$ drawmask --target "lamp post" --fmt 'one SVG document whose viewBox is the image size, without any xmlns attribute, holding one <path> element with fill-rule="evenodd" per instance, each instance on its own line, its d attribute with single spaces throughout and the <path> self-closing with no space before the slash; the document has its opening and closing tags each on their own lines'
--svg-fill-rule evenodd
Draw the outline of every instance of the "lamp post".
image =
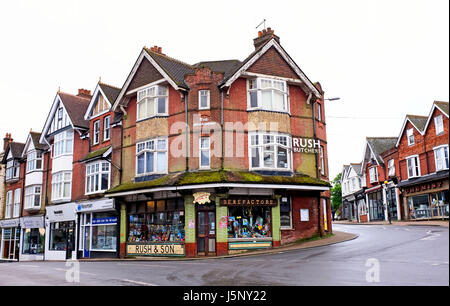
<svg viewBox="0 0 450 306">
<path fill-rule="evenodd" d="M 335 101 L 340 100 L 340 97 L 335 97 L 331 98 L 325 98 L 324 101 Z"/>
</svg>

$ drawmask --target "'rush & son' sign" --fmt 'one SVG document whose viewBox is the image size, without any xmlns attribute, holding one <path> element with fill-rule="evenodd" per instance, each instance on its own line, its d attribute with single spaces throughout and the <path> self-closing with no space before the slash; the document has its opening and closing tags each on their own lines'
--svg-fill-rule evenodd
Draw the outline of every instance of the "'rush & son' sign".
<svg viewBox="0 0 450 306">
<path fill-rule="evenodd" d="M 170 243 L 127 243 L 127 255 L 130 256 L 185 256 L 185 251 L 184 244 Z"/>
<path fill-rule="evenodd" d="M 220 205 L 225 206 L 276 206 L 278 203 L 276 199 L 265 197 L 266 198 L 260 197 L 234 197 L 232 198 L 221 198 L 220 201 Z"/>
<path fill-rule="evenodd" d="M 292 138 L 292 148 L 293 152 L 304 153 L 319 153 L 320 151 L 320 140 L 309 139 L 303 138 Z"/>
</svg>

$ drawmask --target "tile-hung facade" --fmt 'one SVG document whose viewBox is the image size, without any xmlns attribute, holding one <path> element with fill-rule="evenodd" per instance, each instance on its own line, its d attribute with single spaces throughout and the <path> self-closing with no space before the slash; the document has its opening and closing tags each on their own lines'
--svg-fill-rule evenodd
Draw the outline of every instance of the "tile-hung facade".
<svg viewBox="0 0 450 306">
<path fill-rule="evenodd" d="M 366 141 L 362 165 L 366 178 L 366 201 L 368 210 L 367 221 L 385 221 L 398 219 L 400 210 L 399 205 L 398 189 L 394 181 L 391 180 L 385 164 L 390 161 L 383 159 L 383 153 L 389 150 L 394 149 L 397 138 L 393 137 L 366 137 Z"/>
<path fill-rule="evenodd" d="M 49 149 L 45 153 L 43 157 L 44 168 L 42 200 L 46 206 L 45 229 L 45 260 L 60 260 L 76 258 L 77 242 L 77 201 L 86 200 L 84 180 L 85 167 L 82 160 L 89 152 L 89 142 L 84 136 L 89 129 L 89 122 L 83 118 L 91 99 L 90 90 L 79 89 L 78 96 L 61 92 L 57 93 L 44 126 L 39 143 L 47 145 Z"/>
<path fill-rule="evenodd" d="M 113 199 L 103 197 L 105 191 L 119 184 L 120 177 L 121 127 L 115 123 L 120 116 L 110 110 L 121 89 L 99 82 L 94 91 L 88 107 L 84 115 L 84 119 L 89 122 L 89 130 L 81 137 L 89 141 L 89 153 L 81 159 L 85 170 L 80 174 L 80 178 L 84 183 L 84 191 L 86 199 L 76 202 L 76 209 L 78 216 L 78 223 L 77 258 L 87 258 L 118 257 L 119 247 L 119 216 Z"/>
<path fill-rule="evenodd" d="M 396 145 L 398 150 L 400 182 L 398 186 L 402 189 L 402 204 L 406 219 L 414 220 L 419 219 L 449 218 L 449 200 L 448 196 L 449 184 L 449 102 L 435 101 L 428 116 L 414 116 L 408 115 L 405 120 Z"/>
<path fill-rule="evenodd" d="M 260 33 L 254 41 L 255 49 L 244 61 L 230 60 L 203 62 L 191 65 L 164 55 L 159 47 L 143 48 L 111 111 L 122 112 L 121 184 L 106 191 L 106 197 L 114 198 L 120 209 L 120 256 L 197 256 L 222 255 L 248 249 L 277 247 L 281 244 L 320 233 L 331 232 L 327 153 L 323 92 L 319 84 L 311 82 L 281 46 L 278 38 L 270 28 Z"/>
<path fill-rule="evenodd" d="M 1 234 L 2 234 L 0 242 L 0 258 L 3 260 L 19 260 L 20 240 L 20 226 L 21 208 L 23 203 L 22 198 L 24 183 L 25 170 L 24 163 L 22 163 L 22 154 L 25 144 L 12 141 L 10 134 L 9 137 L 8 144 L 5 150 L 2 161 L 3 166 L 5 166 L 5 197 L 3 209 L 3 217 L 0 221 Z"/>
<path fill-rule="evenodd" d="M 349 165 L 344 165 L 341 181 L 343 206 L 341 218 L 350 220 L 354 220 L 358 222 L 368 222 L 368 210 L 365 194 L 366 180 L 365 173 L 361 172 L 362 168 L 360 163 L 352 163 Z"/>
</svg>

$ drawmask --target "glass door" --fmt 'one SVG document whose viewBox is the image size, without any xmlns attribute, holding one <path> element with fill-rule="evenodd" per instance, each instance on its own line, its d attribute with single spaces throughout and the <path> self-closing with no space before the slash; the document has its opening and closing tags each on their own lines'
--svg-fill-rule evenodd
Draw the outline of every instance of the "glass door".
<svg viewBox="0 0 450 306">
<path fill-rule="evenodd" d="M 205 206 L 203 207 L 199 207 L 197 213 L 197 255 L 204 256 L 212 256 L 216 254 L 216 241 L 215 206 Z"/>
</svg>

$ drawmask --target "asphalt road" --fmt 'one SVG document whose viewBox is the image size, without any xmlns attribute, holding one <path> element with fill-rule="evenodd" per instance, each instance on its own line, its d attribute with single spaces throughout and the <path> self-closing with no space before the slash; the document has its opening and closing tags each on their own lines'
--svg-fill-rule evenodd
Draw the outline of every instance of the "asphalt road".
<svg viewBox="0 0 450 306">
<path fill-rule="evenodd" d="M 411 285 L 449 285 L 449 229 L 444 227 L 426 226 L 334 225 L 334 230 L 355 233 L 359 235 L 357 239 L 333 245 L 301 250 L 281 252 L 272 254 L 231 258 L 188 261 L 138 261 L 80 262 L 79 283 L 71 272 L 72 267 L 63 262 L 26 262 L 0 263 L 0 285 L 106 285 L 149 286 L 172 285 L 198 286 L 209 285 L 239 286 L 246 285 Z"/>
</svg>

